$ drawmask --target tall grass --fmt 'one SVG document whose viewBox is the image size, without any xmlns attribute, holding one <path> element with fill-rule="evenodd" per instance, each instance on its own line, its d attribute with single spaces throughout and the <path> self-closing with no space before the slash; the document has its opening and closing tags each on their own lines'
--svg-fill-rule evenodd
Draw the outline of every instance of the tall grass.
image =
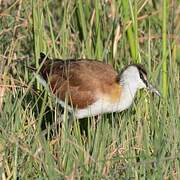
<svg viewBox="0 0 180 180">
<path fill-rule="evenodd" d="M 2 67 L 0 93 L 5 89 L 5 94 L 0 94 L 3 101 L 0 117 L 0 169 L 1 179 L 103 179 L 180 179 L 180 118 L 180 98 L 179 94 L 180 84 L 180 76 L 178 55 L 179 49 L 179 20 L 178 22 L 180 2 L 168 1 L 147 1 L 143 0 L 137 1 L 103 1 L 97 0 L 93 1 L 87 0 L 70 1 L 66 0 L 61 1 L 22 0 L 18 1 L 2 1 L 0 12 L 1 23 L 0 28 L 0 51 Z M 130 108 L 122 113 L 106 114 L 102 116 L 100 120 L 89 118 L 82 120 L 75 120 L 72 114 L 69 120 L 67 108 L 64 109 L 64 116 L 62 116 L 62 110 L 49 91 L 36 80 L 35 76 L 27 67 L 34 64 L 38 70 L 41 65 L 38 59 L 41 51 L 52 57 L 66 58 L 79 57 L 96 58 L 111 64 L 118 70 L 128 63 L 140 62 L 144 64 L 149 73 L 149 78 L 163 94 L 163 98 L 159 99 L 146 92 L 139 94 Z M 170 20 L 174 27 L 171 31 Z"/>
<path fill-rule="evenodd" d="M 162 7 L 163 13 L 162 30 L 162 47 L 163 51 L 162 60 L 162 71 L 163 71 L 162 76 L 163 78 L 162 77 L 163 91 L 163 95 L 166 99 L 168 91 L 167 76 L 167 24 L 168 8 L 168 3 L 167 5 L 168 1 L 166 0 L 165 0 L 163 2 L 163 9 Z"/>
</svg>

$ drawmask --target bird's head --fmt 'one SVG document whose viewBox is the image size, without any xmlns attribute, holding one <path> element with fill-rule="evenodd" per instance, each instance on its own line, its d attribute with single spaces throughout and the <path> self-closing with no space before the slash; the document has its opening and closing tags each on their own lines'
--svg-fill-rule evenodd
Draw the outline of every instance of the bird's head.
<svg viewBox="0 0 180 180">
<path fill-rule="evenodd" d="M 121 84 L 131 86 L 133 88 L 140 89 L 145 88 L 149 90 L 150 92 L 154 93 L 159 96 L 160 96 L 160 94 L 158 90 L 150 83 L 149 82 L 147 77 L 147 73 L 143 66 L 139 64 L 133 64 L 129 65 L 122 70 L 119 77 L 120 78 L 120 82 Z"/>
</svg>

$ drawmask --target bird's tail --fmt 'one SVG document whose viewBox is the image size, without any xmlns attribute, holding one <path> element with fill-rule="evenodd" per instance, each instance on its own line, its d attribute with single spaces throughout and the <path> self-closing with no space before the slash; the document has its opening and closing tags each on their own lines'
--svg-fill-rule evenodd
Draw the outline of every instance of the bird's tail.
<svg viewBox="0 0 180 180">
<path fill-rule="evenodd" d="M 49 59 L 47 55 L 41 52 L 40 51 L 39 65 L 40 65 L 45 61 L 48 59 Z M 32 66 L 26 66 L 27 68 L 34 72 L 38 71 L 38 68 L 35 67 L 35 65 L 30 65 Z"/>
</svg>

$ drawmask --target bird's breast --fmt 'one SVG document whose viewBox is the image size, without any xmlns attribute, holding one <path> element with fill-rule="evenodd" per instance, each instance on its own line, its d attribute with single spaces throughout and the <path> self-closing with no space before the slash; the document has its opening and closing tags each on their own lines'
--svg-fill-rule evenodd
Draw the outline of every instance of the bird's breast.
<svg viewBox="0 0 180 180">
<path fill-rule="evenodd" d="M 119 101 L 120 99 L 121 94 L 122 90 L 122 87 L 118 84 L 113 84 L 112 86 L 108 87 L 107 87 L 106 91 L 103 92 L 105 93 L 103 93 L 101 98 L 105 99 L 105 101 L 108 101 L 110 103 L 115 103 Z"/>
<path fill-rule="evenodd" d="M 100 93 L 97 96 L 97 101 L 91 105 L 87 107 L 82 109 L 78 109 L 76 112 L 77 119 L 78 118 L 83 118 L 83 117 L 99 115 L 99 114 L 106 113 L 115 112 L 119 110 L 119 105 L 121 101 L 121 97 L 120 99 L 121 93 L 121 86 L 117 84 L 118 85 L 114 84 L 110 89 L 110 87 L 106 89 L 107 90 Z"/>
</svg>

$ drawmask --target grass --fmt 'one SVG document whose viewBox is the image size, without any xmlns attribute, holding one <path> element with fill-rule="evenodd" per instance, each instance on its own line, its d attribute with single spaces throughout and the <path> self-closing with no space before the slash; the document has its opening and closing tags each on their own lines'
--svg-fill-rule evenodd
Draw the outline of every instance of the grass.
<svg viewBox="0 0 180 180">
<path fill-rule="evenodd" d="M 2 179 L 100 179 L 180 179 L 180 96 L 179 92 L 180 86 L 180 51 L 179 13 L 180 1 L 147 1 L 143 0 L 135 1 L 103 1 L 97 0 L 93 1 L 87 0 L 70 1 L 66 0 L 60 1 L 25 0 L 9 1 L 2 0 L 0 14 L 1 21 L 0 26 L 0 68 L 1 74 L 0 87 L 0 175 Z M 41 86 L 27 66 L 34 65 L 39 68 L 39 55 L 41 51 L 52 57 L 67 58 L 78 57 L 97 58 L 113 65 L 118 70 L 128 63 L 140 62 L 145 65 L 150 79 L 164 96 L 160 99 L 145 92 L 138 93 L 133 105 L 125 112 L 103 115 L 98 122 L 92 118 L 81 120 L 74 120 L 71 127 L 67 119 L 67 108 L 64 118 L 60 107 L 45 88 Z"/>
</svg>

